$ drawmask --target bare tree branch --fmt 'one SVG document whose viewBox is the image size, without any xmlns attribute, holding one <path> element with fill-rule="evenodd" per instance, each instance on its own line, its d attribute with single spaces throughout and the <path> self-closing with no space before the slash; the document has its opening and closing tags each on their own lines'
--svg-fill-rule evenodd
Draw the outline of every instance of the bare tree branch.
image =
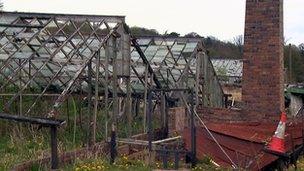
<svg viewBox="0 0 304 171">
<path fill-rule="evenodd" d="M 240 54 L 244 53 L 243 52 L 243 50 L 244 40 L 243 35 L 239 35 L 233 38 L 233 42 L 238 48 Z"/>
<path fill-rule="evenodd" d="M 3 11 L 3 6 L 4 8 L 3 2 L 0 0 L 0 11 Z"/>
<path fill-rule="evenodd" d="M 301 54 L 304 54 L 304 43 L 303 43 L 299 45 L 299 48 L 301 52 Z"/>
</svg>

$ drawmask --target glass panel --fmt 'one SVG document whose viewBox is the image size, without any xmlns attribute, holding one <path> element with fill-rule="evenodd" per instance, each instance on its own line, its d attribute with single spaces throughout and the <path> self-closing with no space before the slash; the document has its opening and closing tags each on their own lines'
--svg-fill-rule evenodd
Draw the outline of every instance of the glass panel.
<svg viewBox="0 0 304 171">
<path fill-rule="evenodd" d="M 193 42 L 189 42 L 191 43 L 187 43 L 185 48 L 183 52 L 193 52 L 196 47 L 198 44 L 199 43 Z"/>
<path fill-rule="evenodd" d="M 145 67 L 143 66 L 138 66 L 134 67 L 138 74 L 140 75 L 144 75 L 145 69 Z"/>
<path fill-rule="evenodd" d="M 162 44 L 165 45 L 166 45 L 170 47 L 176 42 L 172 40 L 168 40 L 170 41 L 166 41 Z"/>
<path fill-rule="evenodd" d="M 163 48 L 159 49 L 155 55 L 156 56 L 158 56 L 165 57 L 169 52 L 167 48 Z"/>
<path fill-rule="evenodd" d="M 180 52 L 184 49 L 185 45 L 183 44 L 176 44 L 172 47 L 172 51 L 175 52 L 175 51 Z"/>
<path fill-rule="evenodd" d="M 135 61 L 136 59 L 137 61 L 140 56 L 137 51 L 133 51 L 131 54 L 131 59 Z"/>
<path fill-rule="evenodd" d="M 179 65 L 185 65 L 186 63 L 186 62 L 183 58 L 182 56 L 177 62 Z"/>
<path fill-rule="evenodd" d="M 155 45 L 162 45 L 163 44 L 163 40 L 154 40 Z"/>
<path fill-rule="evenodd" d="M 146 45 L 146 46 L 150 44 L 151 40 L 152 39 L 138 39 L 137 41 L 139 45 Z"/>
<path fill-rule="evenodd" d="M 149 59 L 149 61 L 153 58 L 157 51 L 158 47 L 159 46 L 151 45 L 153 46 L 150 46 L 146 49 L 145 54 L 148 61 Z"/>
</svg>

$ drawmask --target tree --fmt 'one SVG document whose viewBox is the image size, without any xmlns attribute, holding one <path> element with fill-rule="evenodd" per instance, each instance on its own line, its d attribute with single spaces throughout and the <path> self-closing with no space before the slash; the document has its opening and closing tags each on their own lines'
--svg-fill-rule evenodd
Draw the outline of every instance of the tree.
<svg viewBox="0 0 304 171">
<path fill-rule="evenodd" d="M 201 37 L 198 33 L 194 32 L 191 32 L 187 34 L 183 37 L 190 38 L 201 38 Z"/>
<path fill-rule="evenodd" d="M 176 38 L 180 37 L 180 34 L 176 32 L 172 32 L 169 34 L 164 35 L 171 38 Z"/>
<path fill-rule="evenodd" d="M 304 43 L 303 43 L 299 45 L 299 49 L 303 57 L 304 57 L 303 54 L 304 56 Z"/>
<path fill-rule="evenodd" d="M 0 0 L 0 11 L 3 11 L 3 6 L 4 8 L 3 2 Z"/>
<path fill-rule="evenodd" d="M 208 36 L 207 38 L 203 38 L 204 47 L 209 51 L 209 56 L 212 58 L 220 58 L 235 59 L 239 59 L 243 56 L 239 53 L 239 50 L 237 46 L 233 43 L 231 42 L 225 42 L 218 39 L 212 36 Z"/>
<path fill-rule="evenodd" d="M 301 48 L 294 45 L 289 46 L 285 46 L 284 49 L 284 67 L 289 69 L 290 68 L 292 70 L 288 70 L 289 74 L 291 74 L 291 76 L 293 77 L 288 79 L 292 82 L 298 83 L 296 82 L 304 82 L 304 57 L 301 53 Z M 291 58 L 289 58 L 289 56 L 291 53 Z M 290 66 L 291 63 L 291 68 Z"/>
<path fill-rule="evenodd" d="M 227 75 L 228 72 L 226 68 L 224 67 L 218 67 L 220 68 L 216 68 L 217 77 L 218 76 L 219 76 L 221 80 L 227 82 L 225 81 L 229 81 L 228 74 Z"/>
<path fill-rule="evenodd" d="M 214 37 L 210 36 L 208 36 L 205 40 L 204 38 L 204 42 L 207 47 L 211 47 L 216 40 Z"/>
<path fill-rule="evenodd" d="M 242 57 L 243 52 L 244 40 L 243 35 L 239 35 L 233 38 L 233 42 L 238 48 L 240 54 Z"/>
<path fill-rule="evenodd" d="M 130 30 L 132 35 L 135 36 L 158 36 L 160 35 L 157 30 L 153 29 L 149 29 L 141 27 L 133 26 L 135 27 L 131 27 Z"/>
</svg>

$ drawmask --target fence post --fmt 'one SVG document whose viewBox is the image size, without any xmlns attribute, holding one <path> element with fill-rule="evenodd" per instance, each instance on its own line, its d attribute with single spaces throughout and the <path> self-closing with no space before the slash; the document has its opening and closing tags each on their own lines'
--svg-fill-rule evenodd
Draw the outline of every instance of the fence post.
<svg viewBox="0 0 304 171">
<path fill-rule="evenodd" d="M 51 139 L 51 169 L 54 170 L 58 169 L 58 156 L 57 141 L 57 128 L 56 126 L 52 126 L 50 127 Z"/>
</svg>

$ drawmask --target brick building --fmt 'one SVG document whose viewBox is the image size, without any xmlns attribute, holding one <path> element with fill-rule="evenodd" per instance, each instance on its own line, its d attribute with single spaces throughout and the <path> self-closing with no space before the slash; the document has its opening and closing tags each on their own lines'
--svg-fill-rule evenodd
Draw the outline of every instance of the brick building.
<svg viewBox="0 0 304 171">
<path fill-rule="evenodd" d="M 244 60 L 242 90 L 242 98 L 247 109 L 259 112 L 264 112 L 268 115 L 274 115 L 279 113 L 284 110 L 283 85 L 284 85 L 283 64 L 283 0 L 246 0 L 246 7 L 245 35 L 244 44 Z"/>
</svg>

